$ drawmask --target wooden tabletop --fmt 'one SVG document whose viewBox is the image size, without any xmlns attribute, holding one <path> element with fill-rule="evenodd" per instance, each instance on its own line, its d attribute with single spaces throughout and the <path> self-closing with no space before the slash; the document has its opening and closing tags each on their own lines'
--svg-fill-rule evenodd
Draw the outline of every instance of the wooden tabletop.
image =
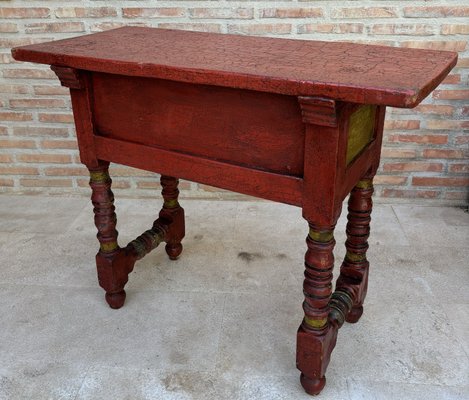
<svg viewBox="0 0 469 400">
<path fill-rule="evenodd" d="M 401 107 L 414 107 L 436 87 L 456 64 L 457 54 L 453 52 L 389 47 L 338 42 L 268 38 L 136 27 L 125 27 L 75 38 L 20 47 L 12 50 L 13 57 L 17 60 L 64 66 L 80 69 L 133 76 L 149 77 L 196 83 L 240 88 L 292 95 L 305 95 L 322 96 L 345 101 Z"/>
</svg>

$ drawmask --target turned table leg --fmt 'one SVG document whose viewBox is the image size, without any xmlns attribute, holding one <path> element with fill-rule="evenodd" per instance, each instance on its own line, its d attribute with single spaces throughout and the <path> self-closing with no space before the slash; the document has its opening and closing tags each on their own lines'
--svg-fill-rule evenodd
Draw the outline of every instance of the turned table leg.
<svg viewBox="0 0 469 400">
<path fill-rule="evenodd" d="M 307 393 L 312 394 L 318 394 L 323 388 L 325 384 L 325 372 L 329 362 L 330 354 L 336 342 L 337 326 L 329 322 L 328 317 L 330 310 L 329 303 L 332 292 L 332 274 L 334 262 L 333 250 L 335 243 L 333 235 L 333 227 L 315 227 L 310 224 L 310 231 L 306 241 L 308 248 L 305 257 L 305 276 L 303 288 L 305 297 L 303 304 L 304 318 L 298 330 L 297 339 L 297 367 L 301 372 L 301 383 Z"/>
<path fill-rule="evenodd" d="M 109 163 L 101 162 L 98 168 L 89 168 L 90 176 L 90 186 L 92 190 L 92 195 L 91 199 L 94 207 L 95 223 L 98 232 L 97 237 L 101 246 L 96 256 L 97 271 L 99 284 L 106 292 L 105 298 L 111 308 L 120 308 L 124 303 L 126 295 L 124 287 L 128 279 L 128 272 L 126 267 L 119 261 L 120 248 L 117 241 L 118 233 L 116 229 L 116 217 L 114 203 L 114 197 L 111 188 L 112 181 L 109 175 L 108 170 Z"/>
<path fill-rule="evenodd" d="M 176 178 L 162 175 L 160 181 L 162 188 L 162 195 L 164 199 L 163 207 L 159 215 L 160 218 L 169 220 L 172 224 L 171 228 L 167 236 L 165 250 L 171 260 L 177 260 L 183 249 L 181 242 L 185 234 L 184 209 L 179 205 L 178 198 L 179 192 L 178 188 L 179 180 Z"/>
<path fill-rule="evenodd" d="M 346 316 L 346 321 L 352 323 L 358 322 L 363 312 L 363 303 L 367 292 L 369 264 L 366 257 L 366 253 L 368 248 L 368 239 L 370 231 L 370 224 L 371 218 L 373 186 L 371 177 L 360 181 L 351 192 L 348 203 L 348 221 L 346 231 L 347 237 L 346 244 L 346 255 L 341 266 L 340 274 L 336 285 L 337 291 L 347 292 L 353 300 L 353 305 L 351 310 Z"/>
</svg>

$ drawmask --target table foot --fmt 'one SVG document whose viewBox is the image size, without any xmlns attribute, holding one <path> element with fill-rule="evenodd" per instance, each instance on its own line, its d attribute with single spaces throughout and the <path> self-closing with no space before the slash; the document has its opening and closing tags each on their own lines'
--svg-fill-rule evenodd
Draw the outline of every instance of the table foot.
<svg viewBox="0 0 469 400">
<path fill-rule="evenodd" d="M 331 354 L 336 344 L 338 330 L 338 326 L 333 323 L 329 323 L 328 327 L 320 333 L 315 330 L 310 330 L 302 326 L 298 329 L 297 338 L 297 367 L 301 372 L 300 381 L 306 392 L 314 395 L 318 394 L 323 388 L 326 382 L 325 375 L 326 370 L 329 363 Z"/>
<path fill-rule="evenodd" d="M 121 291 L 116 293 L 106 293 L 105 298 L 110 307 L 114 309 L 118 309 L 122 307 L 124 304 L 126 296 L 126 294 L 125 289 Z"/>
<path fill-rule="evenodd" d="M 346 321 L 350 323 L 354 323 L 358 322 L 363 313 L 363 306 L 355 306 L 357 307 L 353 307 L 346 317 Z"/>
<path fill-rule="evenodd" d="M 325 386 L 326 382 L 326 377 L 324 376 L 318 379 L 319 378 L 309 378 L 302 373 L 300 377 L 300 381 L 303 388 L 304 388 L 305 392 L 311 395 L 318 395 L 322 390 Z"/>
<path fill-rule="evenodd" d="M 181 243 L 169 243 L 165 245 L 165 250 L 171 260 L 177 260 L 181 253 L 182 253 L 183 247 Z"/>
</svg>

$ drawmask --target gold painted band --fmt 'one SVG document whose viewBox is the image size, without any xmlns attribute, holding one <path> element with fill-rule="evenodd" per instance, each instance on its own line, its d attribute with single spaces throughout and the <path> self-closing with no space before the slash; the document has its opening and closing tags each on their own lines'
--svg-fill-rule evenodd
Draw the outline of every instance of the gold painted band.
<svg viewBox="0 0 469 400">
<path fill-rule="evenodd" d="M 315 231 L 314 229 L 310 228 L 309 233 L 309 237 L 313 240 L 319 242 L 323 242 L 323 243 L 331 241 L 334 237 L 333 235 L 333 231 Z"/>
<path fill-rule="evenodd" d="M 164 203 L 163 207 L 166 208 L 175 208 L 179 207 L 179 205 L 178 200 L 174 199 L 172 199 L 164 201 Z"/>
<path fill-rule="evenodd" d="M 372 179 L 364 179 L 366 180 L 361 180 L 357 183 L 355 187 L 359 189 L 369 189 L 373 188 L 373 183 Z"/>
<path fill-rule="evenodd" d="M 363 254 L 353 253 L 347 250 L 345 258 L 347 261 L 356 262 L 366 261 L 366 254 Z"/>
<path fill-rule="evenodd" d="M 313 319 L 306 316 L 304 316 L 304 321 L 307 326 L 313 329 L 321 329 L 326 326 L 327 322 L 327 318 L 319 319 Z"/>
<path fill-rule="evenodd" d="M 117 249 L 118 247 L 118 246 L 117 242 L 109 242 L 107 243 L 101 243 L 100 246 L 100 250 L 103 252 L 108 253 L 113 251 Z"/>
<path fill-rule="evenodd" d="M 110 178 L 108 171 L 90 171 L 90 179 L 92 183 L 100 183 L 108 181 Z"/>
</svg>

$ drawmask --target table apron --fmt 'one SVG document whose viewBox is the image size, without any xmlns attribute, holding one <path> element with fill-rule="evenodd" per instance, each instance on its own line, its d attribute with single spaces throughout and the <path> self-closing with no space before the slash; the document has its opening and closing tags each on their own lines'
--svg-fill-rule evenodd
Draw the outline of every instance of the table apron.
<svg viewBox="0 0 469 400">
<path fill-rule="evenodd" d="M 301 207 L 303 182 L 301 178 L 264 171 L 245 167 L 158 148 L 95 135 L 94 139 L 96 156 L 99 159 L 176 177 L 241 193 Z"/>
</svg>

